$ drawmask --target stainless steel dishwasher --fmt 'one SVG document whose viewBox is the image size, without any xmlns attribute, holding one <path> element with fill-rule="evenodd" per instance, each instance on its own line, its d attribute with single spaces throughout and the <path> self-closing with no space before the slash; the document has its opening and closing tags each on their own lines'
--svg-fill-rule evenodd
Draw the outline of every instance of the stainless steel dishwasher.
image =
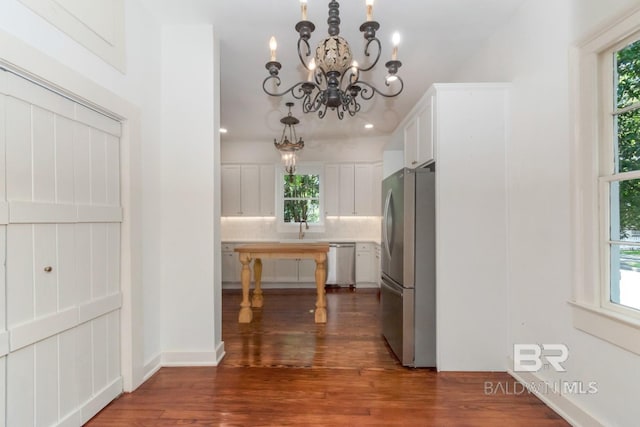
<svg viewBox="0 0 640 427">
<path fill-rule="evenodd" d="M 330 243 L 327 264 L 327 276 L 326 285 L 342 285 L 355 286 L 355 243 Z"/>
</svg>

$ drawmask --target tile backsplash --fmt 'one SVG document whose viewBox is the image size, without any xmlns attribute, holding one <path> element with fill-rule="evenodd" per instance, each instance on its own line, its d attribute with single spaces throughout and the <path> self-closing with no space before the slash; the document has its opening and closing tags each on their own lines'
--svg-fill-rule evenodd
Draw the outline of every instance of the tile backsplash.
<svg viewBox="0 0 640 427">
<path fill-rule="evenodd" d="M 305 238 L 311 240 L 359 241 L 379 242 L 381 234 L 381 217 L 375 216 L 366 217 L 330 217 L 325 220 L 325 232 L 313 232 L 306 230 Z M 222 217 L 221 222 L 221 241 L 257 241 L 291 239 L 298 238 L 297 233 L 286 233 L 278 232 L 275 217 L 254 217 L 250 218 L 236 217 Z"/>
</svg>

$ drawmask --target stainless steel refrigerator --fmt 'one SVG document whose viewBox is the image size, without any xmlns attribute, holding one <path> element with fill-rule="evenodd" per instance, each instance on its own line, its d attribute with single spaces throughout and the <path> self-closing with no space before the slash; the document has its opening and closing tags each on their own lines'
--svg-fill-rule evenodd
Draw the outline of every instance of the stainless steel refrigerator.
<svg viewBox="0 0 640 427">
<path fill-rule="evenodd" d="M 417 367 L 436 367 L 435 249 L 435 164 L 428 168 L 412 169 L 405 168 L 384 179 L 382 191 L 383 203 L 381 302 L 383 334 L 392 350 L 403 365 Z"/>
</svg>

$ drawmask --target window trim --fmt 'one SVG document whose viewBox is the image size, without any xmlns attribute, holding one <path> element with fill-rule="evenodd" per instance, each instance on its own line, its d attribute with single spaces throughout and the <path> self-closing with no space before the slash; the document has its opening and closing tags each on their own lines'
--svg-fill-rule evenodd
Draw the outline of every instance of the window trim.
<svg viewBox="0 0 640 427">
<path fill-rule="evenodd" d="M 297 174 L 313 174 L 319 176 L 320 194 L 319 200 L 320 218 L 319 223 L 309 223 L 309 228 L 304 230 L 307 233 L 321 233 L 325 231 L 324 198 L 325 198 L 324 187 L 324 169 L 322 165 L 318 163 L 298 163 L 296 166 Z M 291 233 L 299 231 L 299 223 L 284 223 L 284 191 L 282 183 L 286 174 L 283 168 L 277 168 L 276 177 L 276 227 L 278 232 L 289 232 Z"/>
<path fill-rule="evenodd" d="M 610 191 L 602 186 L 608 186 L 610 177 L 621 178 L 611 174 L 601 177 L 602 172 L 606 170 L 604 164 L 613 153 L 602 141 L 604 137 L 611 141 L 612 121 L 605 118 L 605 114 L 610 118 L 612 97 L 607 98 L 607 91 L 611 94 L 613 70 L 612 65 L 607 69 L 607 61 L 602 59 L 603 55 L 633 38 L 640 36 L 640 7 L 636 9 L 571 49 L 571 98 L 574 127 L 571 150 L 572 195 L 571 199 L 573 259 L 573 294 L 570 302 L 574 327 L 637 354 L 640 354 L 640 319 L 635 310 L 607 302 L 609 289 L 608 264 L 605 255 L 609 252 L 603 244 L 603 221 L 608 221 L 609 201 L 602 198 Z"/>
</svg>

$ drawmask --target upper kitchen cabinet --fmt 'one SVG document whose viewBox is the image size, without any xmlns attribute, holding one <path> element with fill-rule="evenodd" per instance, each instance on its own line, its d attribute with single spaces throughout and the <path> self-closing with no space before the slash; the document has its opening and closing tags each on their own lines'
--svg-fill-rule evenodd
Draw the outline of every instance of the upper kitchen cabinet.
<svg viewBox="0 0 640 427">
<path fill-rule="evenodd" d="M 346 163 L 342 164 L 325 164 L 325 215 L 330 216 L 365 216 L 380 215 L 380 196 L 381 172 L 381 165 L 364 163 L 360 164 Z"/>
<path fill-rule="evenodd" d="M 435 91 L 432 87 L 417 104 L 399 127 L 399 131 L 403 133 L 404 149 L 404 166 L 408 168 L 415 168 L 428 163 L 434 160 L 434 133 L 435 129 L 434 114 L 434 107 Z"/>
<path fill-rule="evenodd" d="M 237 165 L 222 165 L 221 171 L 222 189 L 222 216 L 273 216 L 275 211 L 275 169 L 273 165 L 259 165 L 255 164 L 247 165 Z"/>
</svg>

